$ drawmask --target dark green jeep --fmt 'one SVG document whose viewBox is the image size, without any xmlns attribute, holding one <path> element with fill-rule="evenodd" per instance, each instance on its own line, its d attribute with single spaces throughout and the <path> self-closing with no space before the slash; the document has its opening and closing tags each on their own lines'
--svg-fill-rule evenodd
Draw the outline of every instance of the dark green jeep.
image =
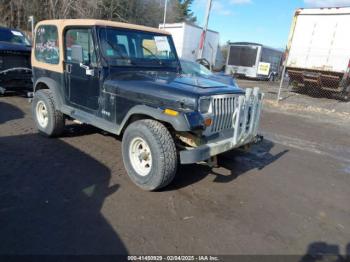
<svg viewBox="0 0 350 262">
<path fill-rule="evenodd" d="M 32 57 L 34 88 L 34 96 L 32 106 L 34 118 L 39 131 L 48 136 L 59 136 L 62 132 L 67 118 L 95 126 L 111 133 L 122 136 L 122 151 L 124 163 L 127 173 L 135 184 L 146 190 L 154 190 L 165 186 L 171 182 L 176 173 L 178 163 L 187 164 L 205 161 L 223 152 L 256 142 L 262 101 L 262 95 L 257 88 L 244 91 L 236 86 L 222 84 L 208 79 L 181 74 L 181 68 L 171 36 L 167 32 L 152 28 L 128 24 L 97 20 L 51 20 L 40 22 L 36 27 L 34 49 Z"/>
</svg>

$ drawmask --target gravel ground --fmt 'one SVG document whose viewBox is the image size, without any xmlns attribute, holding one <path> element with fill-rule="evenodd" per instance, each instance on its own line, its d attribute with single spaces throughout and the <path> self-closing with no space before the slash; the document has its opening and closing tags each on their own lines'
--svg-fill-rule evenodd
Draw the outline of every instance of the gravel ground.
<svg viewBox="0 0 350 262">
<path fill-rule="evenodd" d="M 27 99 L 14 96 L 0 97 L 0 254 L 233 254 L 302 254 L 309 253 L 350 254 L 350 124 L 346 120 L 326 125 L 322 118 L 307 117 L 288 113 L 270 106 L 263 112 L 261 128 L 266 140 L 254 147 L 250 153 L 230 152 L 220 158 L 220 167 L 212 169 L 201 165 L 181 166 L 174 183 L 160 192 L 144 192 L 132 184 L 126 174 L 122 163 L 120 138 L 106 134 L 92 127 L 69 123 L 63 136 L 57 139 L 49 139 L 38 135 L 34 127 Z"/>
</svg>

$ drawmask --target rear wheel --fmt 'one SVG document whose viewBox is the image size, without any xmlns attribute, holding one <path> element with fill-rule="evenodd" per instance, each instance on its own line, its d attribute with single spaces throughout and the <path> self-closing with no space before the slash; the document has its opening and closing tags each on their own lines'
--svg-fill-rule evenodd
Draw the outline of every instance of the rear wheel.
<svg viewBox="0 0 350 262">
<path fill-rule="evenodd" d="M 350 86 L 349 86 L 345 88 L 344 89 L 342 93 L 342 99 L 347 102 L 348 101 L 350 101 Z"/>
<path fill-rule="evenodd" d="M 350 101 L 350 91 L 348 92 L 344 92 L 342 96 L 342 99 L 347 102 Z"/>
<path fill-rule="evenodd" d="M 273 73 L 269 76 L 268 81 L 273 82 L 275 82 L 275 79 L 276 77 L 274 73 Z"/>
<path fill-rule="evenodd" d="M 63 132 L 65 123 L 65 117 L 61 112 L 56 109 L 56 104 L 52 94 L 51 90 L 47 89 L 43 89 L 36 92 L 34 95 L 32 106 L 32 111 L 36 124 L 37 128 L 40 133 L 50 137 L 59 135 Z"/>
<path fill-rule="evenodd" d="M 124 134 L 122 142 L 123 161 L 127 172 L 132 181 L 138 186 L 145 190 L 152 191 L 166 186 L 172 181 L 176 173 L 177 167 L 177 154 L 175 145 L 173 139 L 165 126 L 157 121 L 148 119 L 146 120 L 140 120 L 129 125 Z"/>
</svg>

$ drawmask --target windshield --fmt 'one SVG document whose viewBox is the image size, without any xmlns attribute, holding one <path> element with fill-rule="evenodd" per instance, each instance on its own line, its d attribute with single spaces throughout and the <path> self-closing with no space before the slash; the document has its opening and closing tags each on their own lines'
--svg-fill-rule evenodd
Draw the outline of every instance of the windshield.
<svg viewBox="0 0 350 262">
<path fill-rule="evenodd" d="M 29 41 L 22 32 L 15 30 L 0 28 L 0 41 L 15 44 L 30 46 L 31 45 Z"/>
<path fill-rule="evenodd" d="M 228 65 L 251 67 L 255 65 L 256 63 L 257 53 L 258 49 L 257 46 L 239 46 L 232 45 L 230 48 L 228 63 Z"/>
<path fill-rule="evenodd" d="M 211 76 L 212 74 L 213 73 L 204 66 L 198 63 L 190 61 L 180 60 L 182 71 L 185 74 L 189 74 L 199 76 Z"/>
<path fill-rule="evenodd" d="M 178 67 L 178 61 L 176 57 L 176 52 L 170 36 L 149 32 L 125 30 L 121 29 L 107 28 L 99 28 L 99 36 L 102 54 L 110 65 L 121 66 L 131 66 L 135 65 L 145 67 L 160 67 L 164 66 L 173 67 Z"/>
</svg>

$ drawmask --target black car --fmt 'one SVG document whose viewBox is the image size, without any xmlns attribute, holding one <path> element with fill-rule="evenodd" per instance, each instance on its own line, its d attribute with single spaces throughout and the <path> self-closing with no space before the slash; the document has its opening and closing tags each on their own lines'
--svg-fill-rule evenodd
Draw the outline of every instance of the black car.
<svg viewBox="0 0 350 262">
<path fill-rule="evenodd" d="M 31 55 L 31 44 L 24 34 L 24 33 L 16 29 L 12 29 L 8 28 L 0 27 L 0 94 L 4 94 L 6 90 L 7 91 L 24 91 L 28 92 L 32 91 L 31 70 L 31 63 L 30 59 Z"/>
</svg>

